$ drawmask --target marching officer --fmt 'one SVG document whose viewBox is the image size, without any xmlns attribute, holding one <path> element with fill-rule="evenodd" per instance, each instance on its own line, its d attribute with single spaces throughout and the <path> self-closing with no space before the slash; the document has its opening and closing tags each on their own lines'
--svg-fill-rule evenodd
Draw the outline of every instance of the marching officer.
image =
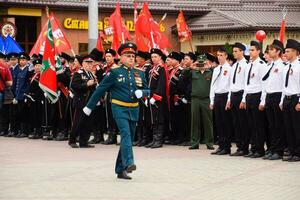
<svg viewBox="0 0 300 200">
<path fill-rule="evenodd" d="M 300 50 L 300 43 L 297 41 L 292 39 L 288 39 L 285 50 L 285 54 L 288 62 L 285 66 L 283 73 L 283 91 L 280 106 L 283 112 L 284 125 L 285 129 L 288 146 L 290 152 L 290 156 L 283 158 L 283 161 L 295 162 L 300 161 L 300 100 L 300 62 L 298 57 Z"/>
<path fill-rule="evenodd" d="M 91 55 L 85 55 L 82 60 L 82 68 L 75 73 L 71 85 L 71 87 L 74 92 L 74 98 L 73 102 L 75 109 L 74 122 L 71 131 L 69 139 L 69 145 L 73 148 L 78 148 L 78 145 L 76 143 L 76 137 L 79 136 L 79 147 L 84 148 L 91 148 L 95 146 L 88 144 L 92 127 L 91 126 L 91 120 L 93 119 L 88 118 L 84 118 L 83 108 L 91 96 L 96 86 L 97 82 L 92 72 L 92 68 L 94 60 Z M 83 118 L 86 120 L 83 123 Z M 98 102 L 100 98 L 96 101 Z"/>
<path fill-rule="evenodd" d="M 261 102 L 264 104 L 267 118 L 269 133 L 270 133 L 270 147 L 268 152 L 264 157 L 264 159 L 275 160 L 281 159 L 283 155 L 283 151 L 285 147 L 285 138 L 283 126 L 279 125 L 283 120 L 282 113 L 280 109 L 279 104 L 281 100 L 282 93 L 283 71 L 285 66 L 281 58 L 284 51 L 283 43 L 276 39 L 275 39 L 272 44 L 268 46 L 268 54 L 272 60 L 272 62 L 269 66 L 268 72 L 263 76 L 262 80 L 266 82 L 265 88 L 266 96 L 265 102 Z"/>
<path fill-rule="evenodd" d="M 233 128 L 233 134 L 237 147 L 237 151 L 230 156 L 242 156 L 248 154 L 248 148 L 247 141 L 244 140 L 249 137 L 246 111 L 244 109 L 240 109 L 240 104 L 244 96 L 245 78 L 246 77 L 245 72 L 248 62 L 244 56 L 244 52 L 246 48 L 242 43 L 236 42 L 233 47 L 233 55 L 236 60 L 235 64 L 232 67 L 231 71 L 230 90 L 230 96 L 227 103 L 227 109 L 231 109 L 231 117 L 232 121 L 230 122 L 234 125 Z"/>
<path fill-rule="evenodd" d="M 219 137 L 219 148 L 211 154 L 223 155 L 230 154 L 230 149 L 231 145 L 230 140 L 230 123 L 229 119 L 230 115 L 229 111 L 225 109 L 227 104 L 230 87 L 230 76 L 231 66 L 228 64 L 227 59 L 228 54 L 224 48 L 220 48 L 217 52 L 218 62 L 219 60 L 219 66 L 214 69 L 211 83 L 210 94 L 210 109 L 212 109 L 214 113 L 215 119 L 215 129 L 216 133 Z"/>
<path fill-rule="evenodd" d="M 209 104 L 210 100 L 209 98 L 211 81 L 213 72 L 210 69 L 212 64 L 211 57 L 207 57 L 206 55 L 200 55 L 197 60 L 198 64 L 196 65 L 195 63 L 190 66 L 190 70 L 187 72 L 191 73 L 192 82 L 191 105 L 191 145 L 189 148 L 190 150 L 199 149 L 199 144 L 201 139 L 201 135 L 204 135 L 204 140 L 208 149 L 212 150 L 214 149 L 213 144 L 213 123 L 212 112 L 209 108 Z M 194 61 L 198 58 L 194 55 L 195 56 Z"/>
<path fill-rule="evenodd" d="M 83 110 L 86 115 L 90 115 L 92 110 L 94 109 L 100 97 L 104 95 L 106 90 L 110 90 L 112 99 L 112 113 L 120 132 L 121 138 L 121 144 L 116 163 L 115 171 L 117 175 L 117 178 L 126 179 L 132 179 L 127 174 L 137 169 L 134 163 L 132 144 L 135 134 L 136 124 L 138 120 L 139 110 L 139 105 L 138 100 L 143 97 L 149 95 L 149 90 L 147 87 L 146 80 L 144 76 L 144 72 L 140 69 L 134 68 L 135 62 L 136 45 L 132 43 L 125 43 L 120 46 L 118 50 L 118 54 L 121 55 L 120 66 L 112 68 L 100 84 Z"/>
</svg>

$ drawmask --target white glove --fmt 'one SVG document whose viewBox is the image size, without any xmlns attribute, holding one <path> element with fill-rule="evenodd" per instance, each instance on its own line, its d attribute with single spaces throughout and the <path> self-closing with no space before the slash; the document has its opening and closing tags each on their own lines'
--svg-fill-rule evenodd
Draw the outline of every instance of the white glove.
<svg viewBox="0 0 300 200">
<path fill-rule="evenodd" d="M 13 104 L 17 104 L 19 102 L 14 98 L 12 102 Z"/>
<path fill-rule="evenodd" d="M 145 106 L 148 107 L 148 98 L 146 98 L 144 102 Z"/>
<path fill-rule="evenodd" d="M 177 106 L 180 104 L 177 102 L 175 102 L 174 105 Z"/>
<path fill-rule="evenodd" d="M 25 97 L 24 102 L 25 103 L 27 103 L 27 99 Z"/>
<path fill-rule="evenodd" d="M 138 98 L 136 99 L 140 99 L 143 95 L 143 94 L 142 90 L 139 89 L 135 91 L 135 96 Z"/>
<path fill-rule="evenodd" d="M 59 91 L 57 92 L 58 98 L 61 94 L 61 91 Z"/>
<path fill-rule="evenodd" d="M 181 101 L 185 104 L 189 103 L 188 102 L 185 98 L 182 98 Z"/>
<path fill-rule="evenodd" d="M 101 102 L 99 100 L 97 104 L 96 105 L 96 106 L 100 106 L 101 104 Z"/>
<path fill-rule="evenodd" d="M 74 94 L 70 91 L 69 92 L 69 96 L 70 98 L 74 98 Z"/>
<path fill-rule="evenodd" d="M 48 96 L 47 93 L 44 93 L 44 97 L 48 98 L 46 97 Z"/>
<path fill-rule="evenodd" d="M 88 117 L 91 113 L 93 111 L 87 107 L 85 107 L 84 106 L 83 111 Z"/>
<path fill-rule="evenodd" d="M 150 100 L 150 104 L 153 105 L 155 104 L 156 100 L 152 97 Z"/>
</svg>

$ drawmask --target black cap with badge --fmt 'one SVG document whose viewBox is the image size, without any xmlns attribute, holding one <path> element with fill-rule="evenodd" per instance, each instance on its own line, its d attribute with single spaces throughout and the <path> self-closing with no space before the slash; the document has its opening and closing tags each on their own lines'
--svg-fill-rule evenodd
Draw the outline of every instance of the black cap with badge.
<svg viewBox="0 0 300 200">
<path fill-rule="evenodd" d="M 181 62 L 183 58 L 181 54 L 177 52 L 172 52 L 167 56 L 170 58 L 177 60 L 179 62 Z"/>
<path fill-rule="evenodd" d="M 300 51 L 300 43 L 297 41 L 293 39 L 289 39 L 287 40 L 286 49 L 289 48 L 294 49 L 298 51 Z"/>
</svg>

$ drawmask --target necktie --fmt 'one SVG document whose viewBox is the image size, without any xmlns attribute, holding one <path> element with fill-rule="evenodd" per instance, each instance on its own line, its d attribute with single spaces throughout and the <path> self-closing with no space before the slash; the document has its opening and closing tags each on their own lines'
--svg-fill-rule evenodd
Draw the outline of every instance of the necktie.
<svg viewBox="0 0 300 200">
<path fill-rule="evenodd" d="M 239 64 L 240 63 L 237 63 L 234 73 L 233 80 L 233 84 L 235 84 L 236 80 L 236 75 Z"/>
<path fill-rule="evenodd" d="M 253 65 L 253 63 L 251 63 L 251 65 L 250 69 L 248 73 L 247 84 L 248 86 L 250 83 L 250 78 Z"/>
<path fill-rule="evenodd" d="M 289 68 L 286 75 L 285 83 L 285 87 L 289 86 L 288 85 L 289 78 L 291 66 L 291 65 L 290 63 Z"/>
<path fill-rule="evenodd" d="M 274 61 L 271 67 L 265 75 L 262 80 L 264 81 L 267 80 L 273 67 L 274 67 Z"/>
<path fill-rule="evenodd" d="M 220 70 L 216 78 L 213 83 L 213 86 L 221 74 L 222 70 L 222 66 L 221 65 Z"/>
</svg>

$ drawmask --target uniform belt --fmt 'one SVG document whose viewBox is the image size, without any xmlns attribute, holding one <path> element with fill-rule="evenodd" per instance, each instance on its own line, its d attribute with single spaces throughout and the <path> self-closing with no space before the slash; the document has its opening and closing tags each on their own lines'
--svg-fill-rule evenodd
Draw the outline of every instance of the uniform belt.
<svg viewBox="0 0 300 200">
<path fill-rule="evenodd" d="M 298 94 L 294 94 L 296 95 L 285 95 L 286 100 L 287 99 L 298 98 L 300 95 Z"/>
<path fill-rule="evenodd" d="M 111 102 L 115 104 L 120 106 L 131 107 L 138 107 L 139 105 L 139 103 L 137 102 L 133 103 L 121 101 L 116 99 L 112 99 L 112 101 Z"/>
</svg>

